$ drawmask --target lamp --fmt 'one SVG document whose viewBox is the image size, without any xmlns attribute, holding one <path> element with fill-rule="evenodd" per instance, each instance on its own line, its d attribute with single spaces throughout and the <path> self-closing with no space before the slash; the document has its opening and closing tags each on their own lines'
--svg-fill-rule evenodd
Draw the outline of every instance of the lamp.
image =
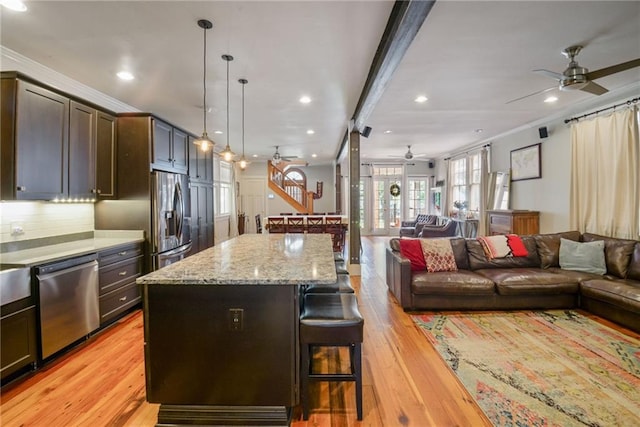
<svg viewBox="0 0 640 427">
<path fill-rule="evenodd" d="M 224 160 L 228 162 L 232 160 L 232 159 L 235 154 L 230 148 L 229 143 L 229 63 L 233 60 L 233 56 L 225 54 L 221 56 L 223 60 L 227 61 L 227 123 L 226 127 L 227 133 L 227 143 L 224 149 L 220 153 Z"/>
<path fill-rule="evenodd" d="M 207 30 L 212 28 L 212 24 L 209 20 L 202 19 L 197 21 L 198 26 L 204 30 L 204 56 L 203 87 L 203 132 L 201 137 L 193 141 L 193 143 L 201 147 L 202 151 L 207 151 L 209 147 L 213 147 L 214 145 L 213 141 L 208 137 L 206 129 L 206 114 L 207 110 L 206 97 L 206 63 L 207 65 L 206 56 L 206 36 Z"/>
<path fill-rule="evenodd" d="M 245 106 L 244 102 L 245 98 L 245 86 L 248 82 L 248 80 L 243 78 L 238 80 L 242 85 L 242 154 L 239 163 L 240 168 L 243 170 L 246 168 L 248 163 L 245 157 L 244 143 L 245 127 Z"/>
</svg>

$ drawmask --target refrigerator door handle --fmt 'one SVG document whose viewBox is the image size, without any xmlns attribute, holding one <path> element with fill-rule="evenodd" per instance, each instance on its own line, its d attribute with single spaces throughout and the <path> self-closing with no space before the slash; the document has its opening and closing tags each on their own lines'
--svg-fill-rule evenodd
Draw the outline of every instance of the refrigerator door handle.
<svg viewBox="0 0 640 427">
<path fill-rule="evenodd" d="M 174 192 L 174 201 L 173 201 L 175 213 L 176 235 L 178 241 L 182 241 L 182 232 L 184 212 L 183 209 L 183 198 L 182 189 L 180 183 L 176 181 Z"/>
</svg>

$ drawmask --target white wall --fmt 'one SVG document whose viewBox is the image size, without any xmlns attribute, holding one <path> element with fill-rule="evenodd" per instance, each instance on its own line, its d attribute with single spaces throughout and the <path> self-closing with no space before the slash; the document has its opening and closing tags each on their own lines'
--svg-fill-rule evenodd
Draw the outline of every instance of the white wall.
<svg viewBox="0 0 640 427">
<path fill-rule="evenodd" d="M 0 242 L 4 243 L 85 232 L 92 232 L 94 228 L 94 204 L 70 204 L 43 202 L 1 202 L 0 207 Z M 24 234 L 13 236 L 10 231 L 13 225 L 20 226 L 24 229 Z"/>
</svg>

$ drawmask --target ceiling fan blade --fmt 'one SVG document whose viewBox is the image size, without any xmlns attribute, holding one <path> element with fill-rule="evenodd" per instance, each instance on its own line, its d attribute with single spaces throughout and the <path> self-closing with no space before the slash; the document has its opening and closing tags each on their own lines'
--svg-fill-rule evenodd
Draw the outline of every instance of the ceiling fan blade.
<svg viewBox="0 0 640 427">
<path fill-rule="evenodd" d="M 601 95 L 609 91 L 605 88 L 592 81 L 590 81 L 586 86 L 580 89 L 580 90 L 591 93 L 595 95 Z"/>
<path fill-rule="evenodd" d="M 510 100 L 504 104 L 509 104 L 526 98 L 543 93 L 556 89 L 558 88 L 555 86 L 553 87 L 547 88 L 518 98 Z"/>
<path fill-rule="evenodd" d="M 608 67 L 607 67 L 587 73 L 588 79 L 593 80 L 623 71 L 640 66 L 640 58 L 629 61 Z"/>
<path fill-rule="evenodd" d="M 533 72 L 555 79 L 559 81 L 564 79 L 565 78 L 563 74 L 558 73 L 544 69 L 536 69 L 538 70 L 533 70 Z"/>
</svg>

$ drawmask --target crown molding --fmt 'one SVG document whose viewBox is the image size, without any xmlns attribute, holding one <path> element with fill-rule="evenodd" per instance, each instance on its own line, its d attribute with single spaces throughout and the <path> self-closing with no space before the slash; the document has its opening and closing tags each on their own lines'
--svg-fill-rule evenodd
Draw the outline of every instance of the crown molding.
<svg viewBox="0 0 640 427">
<path fill-rule="evenodd" d="M 73 95 L 117 113 L 128 112 L 140 112 L 140 110 L 81 83 L 67 76 L 41 64 L 23 55 L 4 46 L 0 45 L 0 70 L 5 71 L 17 71 L 68 94 Z"/>
</svg>

